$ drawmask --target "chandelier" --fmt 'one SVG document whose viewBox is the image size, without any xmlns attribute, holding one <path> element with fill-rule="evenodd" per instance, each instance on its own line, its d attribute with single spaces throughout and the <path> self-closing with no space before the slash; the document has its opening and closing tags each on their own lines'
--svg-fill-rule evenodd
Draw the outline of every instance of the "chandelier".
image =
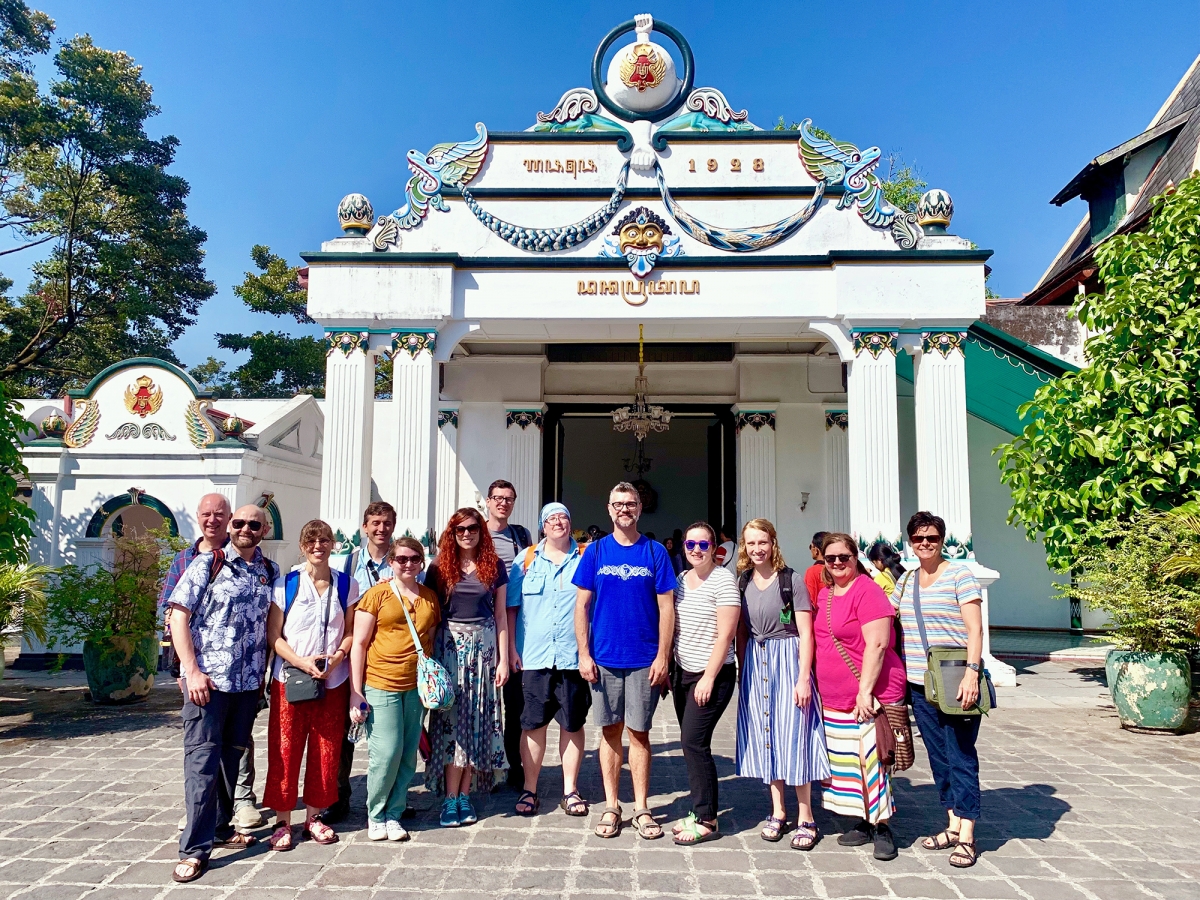
<svg viewBox="0 0 1200 900">
<path fill-rule="evenodd" d="M 649 405 L 647 401 L 648 381 L 644 374 L 644 356 L 643 325 L 639 323 L 639 352 L 638 375 L 635 379 L 634 390 L 634 405 L 612 410 L 614 432 L 633 432 L 638 442 L 642 442 L 650 432 L 660 433 L 668 430 L 672 413 L 661 406 Z"/>
</svg>

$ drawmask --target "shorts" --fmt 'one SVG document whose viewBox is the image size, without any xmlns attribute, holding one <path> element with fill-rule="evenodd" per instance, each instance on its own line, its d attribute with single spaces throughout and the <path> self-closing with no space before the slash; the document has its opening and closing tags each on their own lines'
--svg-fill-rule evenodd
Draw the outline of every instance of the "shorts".
<svg viewBox="0 0 1200 900">
<path fill-rule="evenodd" d="M 568 733 L 578 732 L 586 723 L 592 700 L 588 684 L 577 670 L 537 669 L 523 671 L 521 676 L 524 702 L 524 707 L 520 717 L 521 730 L 530 731 L 546 727 L 553 718 Z"/>
<path fill-rule="evenodd" d="M 651 729 L 653 716 L 661 695 L 660 688 L 650 684 L 649 675 L 650 667 L 636 668 L 610 668 L 597 664 L 599 679 L 591 688 L 596 709 L 595 724 L 601 727 L 622 723 L 632 731 L 647 732 Z"/>
</svg>

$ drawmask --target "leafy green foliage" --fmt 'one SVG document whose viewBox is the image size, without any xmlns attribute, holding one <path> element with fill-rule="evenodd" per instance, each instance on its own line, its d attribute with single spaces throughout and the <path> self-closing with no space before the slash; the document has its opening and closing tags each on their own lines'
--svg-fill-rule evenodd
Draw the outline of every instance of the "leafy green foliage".
<svg viewBox="0 0 1200 900">
<path fill-rule="evenodd" d="M 191 225 L 186 216 L 187 181 L 168 173 L 179 142 L 174 137 L 149 138 L 144 123 L 158 112 L 140 68 L 126 53 L 97 48 L 87 34 L 64 42 L 53 59 L 58 76 L 44 94 L 32 74 L 32 55 L 48 50 L 52 21 L 21 3 L 0 1 L 0 229 L 18 242 L 0 254 L 22 253 L 41 246 L 27 291 L 17 299 L 6 295 L 12 280 L 5 279 L 0 298 L 0 379 L 31 393 L 58 393 L 65 387 L 82 384 L 102 367 L 128 356 L 143 355 L 175 360 L 168 346 L 193 321 L 200 305 L 215 291 L 203 270 L 204 232 Z"/>
<path fill-rule="evenodd" d="M 1200 623 L 1200 576 L 1194 574 L 1168 579 L 1163 569 L 1171 555 L 1184 548 L 1193 553 L 1200 549 L 1200 535 L 1184 526 L 1179 519 L 1155 510 L 1142 510 L 1125 519 L 1113 519 L 1092 526 L 1091 541 L 1081 546 L 1076 561 L 1083 577 L 1074 584 L 1060 587 L 1063 594 L 1108 614 L 1112 623 L 1108 636 L 1122 648 L 1145 652 L 1190 651 L 1198 644 L 1197 627 Z"/>
<path fill-rule="evenodd" d="M 16 404 L 8 396 L 0 383 L 0 564 L 17 565 L 26 561 L 30 542 L 33 535 L 32 526 L 36 514 L 18 495 L 17 476 L 28 478 L 28 471 L 21 456 L 22 437 L 36 430 L 25 420 Z"/>
<path fill-rule="evenodd" d="M 1129 519 L 1135 512 L 1149 508 L 1169 509 L 1200 498 L 1200 396 L 1195 383 L 1200 367 L 1200 297 L 1196 296 L 1200 267 L 1200 176 L 1192 175 L 1172 193 L 1160 197 L 1144 232 L 1112 236 L 1095 253 L 1105 293 L 1085 296 L 1072 310 L 1092 336 L 1083 345 L 1088 366 L 1050 382 L 1018 411 L 1031 420 L 1020 436 L 998 450 L 1003 479 L 1014 496 L 1009 522 L 1023 524 L 1032 539 L 1042 534 L 1049 564 L 1064 572 L 1073 566 L 1072 551 L 1083 542 L 1096 539 L 1090 529 L 1095 522 Z"/>
<path fill-rule="evenodd" d="M 0 634 L 13 626 L 17 626 L 23 635 L 29 635 L 44 643 L 46 638 L 45 622 L 47 579 L 57 571 L 48 566 L 26 564 L 16 565 L 0 561 Z"/>
</svg>

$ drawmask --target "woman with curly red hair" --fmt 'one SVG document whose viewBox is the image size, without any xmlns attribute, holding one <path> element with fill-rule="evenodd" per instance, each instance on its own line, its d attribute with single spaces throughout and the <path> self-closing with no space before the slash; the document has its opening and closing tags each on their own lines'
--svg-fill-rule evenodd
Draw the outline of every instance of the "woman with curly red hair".
<svg viewBox="0 0 1200 900">
<path fill-rule="evenodd" d="M 469 796 L 473 775 L 476 789 L 487 792 L 497 780 L 503 781 L 508 765 L 504 748 L 503 719 L 498 690 L 509 677 L 506 601 L 507 570 L 497 555 L 483 516 L 474 508 L 461 508 L 452 515 L 440 538 L 437 557 L 426 576 L 426 585 L 438 595 L 441 606 L 443 626 L 434 651 L 455 684 L 455 702 L 450 708 L 431 713 L 429 732 L 432 751 L 427 767 L 430 791 L 445 793 L 439 822 L 444 828 L 474 824 L 478 818 Z"/>
</svg>

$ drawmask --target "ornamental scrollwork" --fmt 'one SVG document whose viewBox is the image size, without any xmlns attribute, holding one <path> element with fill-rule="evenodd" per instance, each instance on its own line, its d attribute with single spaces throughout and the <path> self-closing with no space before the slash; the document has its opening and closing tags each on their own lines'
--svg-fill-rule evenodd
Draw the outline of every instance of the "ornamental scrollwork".
<svg viewBox="0 0 1200 900">
<path fill-rule="evenodd" d="M 405 352 L 414 360 L 423 351 L 427 350 L 432 356 L 436 348 L 437 333 L 430 331 L 424 332 L 397 332 L 391 334 L 391 358 L 395 359 L 401 352 Z"/>
<path fill-rule="evenodd" d="M 942 332 L 938 333 L 925 332 L 921 333 L 921 348 L 923 353 L 937 352 L 944 358 L 948 358 L 955 350 L 961 355 L 965 355 L 963 344 L 967 338 L 967 332 Z"/>
<path fill-rule="evenodd" d="M 739 411 L 736 416 L 735 431 L 739 434 L 747 426 L 759 431 L 764 427 L 769 427 L 773 432 L 776 427 L 776 413 L 772 411 Z"/>
<path fill-rule="evenodd" d="M 599 103 L 595 93 L 589 88 L 573 88 L 564 93 L 551 113 L 547 114 L 542 112 L 537 113 L 537 122 L 544 124 L 549 123 L 564 124 L 581 118 L 586 114 L 598 112 L 599 108 Z"/>
<path fill-rule="evenodd" d="M 140 433 L 140 427 L 135 423 L 124 423 L 111 433 L 105 436 L 107 440 L 116 440 L 135 439 L 139 437 Z"/>
<path fill-rule="evenodd" d="M 942 554 L 944 558 L 954 560 L 974 559 L 973 541 L 971 535 L 967 535 L 966 539 L 962 540 L 953 535 L 948 533 L 943 543 Z"/>
<path fill-rule="evenodd" d="M 506 429 L 515 425 L 524 430 L 533 425 L 538 431 L 542 431 L 544 419 L 543 414 L 540 410 L 506 410 Z"/>
<path fill-rule="evenodd" d="M 210 400 L 191 400 L 188 405 L 185 414 L 185 426 L 188 437 L 193 446 L 199 450 L 216 442 L 217 438 L 216 432 L 206 414 L 207 409 L 212 405 Z"/>
<path fill-rule="evenodd" d="M 363 331 L 357 332 L 342 331 L 338 332 L 326 332 L 325 336 L 328 346 L 326 356 L 330 356 L 336 351 L 340 351 L 347 358 L 356 350 L 360 349 L 366 354 L 369 340 L 369 332 Z"/>
<path fill-rule="evenodd" d="M 844 432 L 848 430 L 848 412 L 844 410 L 827 410 L 825 413 L 825 427 L 827 431 L 836 426 Z"/>
<path fill-rule="evenodd" d="M 71 448 L 80 448 L 89 444 L 97 432 L 100 420 L 100 413 L 98 403 L 95 399 L 81 399 L 74 402 L 76 406 L 83 405 L 83 410 L 77 413 L 73 422 L 67 429 L 62 438 L 64 445 Z"/>
<path fill-rule="evenodd" d="M 898 332 L 855 332 L 853 336 L 854 342 L 854 352 L 856 357 L 864 350 L 870 354 L 876 360 L 885 352 L 889 352 L 896 357 L 899 337 Z"/>
<path fill-rule="evenodd" d="M 142 428 L 142 435 L 143 439 L 163 440 L 172 442 L 176 440 L 176 437 L 170 434 L 160 425 L 156 423 L 147 423 Z"/>
<path fill-rule="evenodd" d="M 457 409 L 440 409 L 438 412 L 438 428 L 448 425 L 457 430 L 459 423 L 459 415 Z"/>
</svg>

